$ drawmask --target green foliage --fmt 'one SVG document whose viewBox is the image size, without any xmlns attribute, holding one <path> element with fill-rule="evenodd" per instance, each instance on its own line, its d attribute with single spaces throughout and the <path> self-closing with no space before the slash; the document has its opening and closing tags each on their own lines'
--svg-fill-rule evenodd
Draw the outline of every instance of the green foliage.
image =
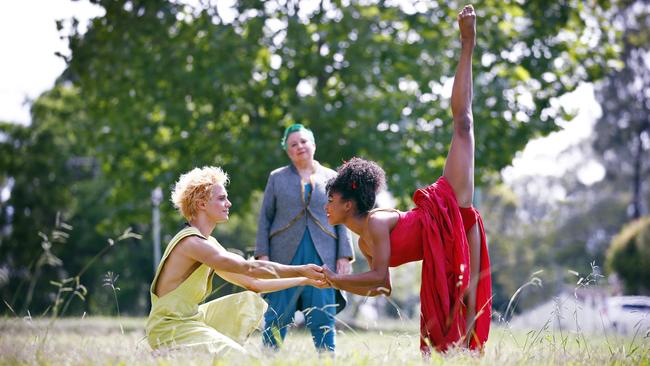
<svg viewBox="0 0 650 366">
<path fill-rule="evenodd" d="M 630 199 L 631 216 L 638 219 L 643 213 L 644 202 L 650 197 L 650 193 L 644 185 L 648 180 L 650 169 L 649 159 L 650 151 L 650 102 L 650 68 L 647 61 L 650 50 L 650 10 L 643 1 L 627 1 L 628 5 L 617 15 L 616 20 L 623 25 L 623 46 L 621 54 L 621 67 L 607 75 L 599 85 L 597 96 L 602 108 L 603 114 L 596 124 L 593 145 L 607 171 L 607 179 L 633 193 Z"/>
<path fill-rule="evenodd" d="M 497 182 L 494 176 L 495 181 L 479 194 L 481 198 L 478 207 L 484 219 L 489 248 L 492 273 L 493 310 L 505 317 L 511 297 L 518 292 L 522 294 L 518 296 L 517 305 L 512 311 L 518 312 L 538 302 L 554 288 L 545 285 L 550 282 L 547 276 L 548 270 L 535 275 L 541 277 L 544 285 L 541 289 L 537 286 L 527 286 L 523 290 L 518 289 L 530 279 L 531 274 L 545 267 L 540 259 L 546 257 L 548 249 L 547 245 L 542 245 L 543 233 L 549 229 L 548 225 L 536 220 L 534 224 L 528 224 L 528 219 L 521 216 L 527 209 L 526 205 L 528 197 L 524 195 L 519 196 L 507 186 Z"/>
<path fill-rule="evenodd" d="M 598 100 L 604 112 L 594 127 L 593 137 L 563 152 L 557 159 L 572 159 L 577 155 L 586 160 L 595 156 L 607 170 L 606 179 L 588 186 L 580 182 L 577 174 L 583 166 L 583 162 L 578 162 L 560 177 L 534 176 L 511 183 L 514 192 L 504 192 L 493 185 L 485 190 L 482 210 L 486 215 L 493 269 L 495 309 L 503 311 L 503 300 L 521 285 L 525 276 L 539 269 L 545 269 L 540 276 L 545 287 L 527 292 L 520 305 L 525 308 L 565 289 L 573 279 L 568 273 L 589 273 L 589 262 L 599 265 L 605 264 L 607 252 L 613 237 L 629 219 L 649 202 L 650 192 L 644 187 L 648 174 L 648 144 L 643 142 L 650 132 L 648 121 L 648 96 L 644 91 L 650 84 L 649 70 L 642 60 L 648 52 L 649 18 L 648 7 L 637 1 L 625 1 L 619 4 L 613 17 L 623 40 L 623 45 L 610 45 L 614 48 L 620 47 L 621 60 L 611 63 L 617 67 L 605 74 L 605 78 L 596 84 Z M 635 270 L 648 266 L 640 261 Z"/>
<path fill-rule="evenodd" d="M 128 311 L 144 312 L 147 307 L 146 286 L 151 274 L 134 268 L 147 268 L 137 262 L 151 263 L 151 258 L 140 248 L 142 244 L 131 237 L 123 238 L 115 250 L 107 250 L 107 237 L 117 237 L 129 226 L 113 231 L 103 230 L 106 221 L 110 221 L 114 209 L 106 204 L 106 193 L 111 181 L 104 180 L 98 168 L 93 145 L 88 142 L 88 127 L 91 123 L 84 112 L 78 88 L 61 85 L 40 96 L 32 106 L 32 126 L 22 126 L 8 123 L 0 125 L 4 138 L 1 143 L 0 176 L 10 183 L 11 196 L 0 208 L 0 226 L 5 228 L 0 234 L 0 266 L 8 273 L 0 285 L 0 295 L 11 308 L 2 310 L 38 314 L 45 312 L 57 313 L 64 309 L 68 310 L 67 315 L 95 311 L 97 295 L 107 291 L 101 287 L 101 276 L 109 270 L 119 271 L 125 281 L 122 291 L 131 301 Z M 72 279 L 69 273 L 80 273 L 74 281 L 73 293 L 83 287 L 83 299 L 70 299 L 61 297 L 67 287 L 56 285 Z M 102 253 L 101 260 L 97 260 L 97 253 Z"/>
<path fill-rule="evenodd" d="M 51 295 L 56 292 L 46 279 L 60 280 L 63 276 L 60 260 L 42 262 L 39 258 L 68 258 L 65 254 L 70 252 L 65 243 L 69 240 L 70 227 L 62 226 L 75 210 L 75 196 L 83 190 L 77 183 L 85 180 L 92 175 L 92 163 L 83 159 L 84 147 L 79 145 L 79 135 L 67 127 L 84 120 L 83 108 L 80 104 L 76 88 L 58 87 L 41 96 L 32 107 L 32 126 L 24 126 L 7 123 L 0 124 L 0 130 L 3 137 L 0 143 L 0 180 L 9 183 L 11 194 L 8 200 L 0 205 L 0 226 L 6 229 L 0 234 L 0 256 L 2 264 L 9 273 L 7 283 L 0 284 L 1 297 L 18 311 L 24 312 L 29 304 L 41 311 L 51 304 Z M 42 276 L 46 280 L 35 283 L 35 279 Z"/>
<path fill-rule="evenodd" d="M 650 291 L 650 269 L 648 265 L 650 262 L 650 216 L 646 216 L 626 224 L 617 236 L 613 238 L 611 245 L 607 253 L 607 266 L 609 270 L 618 273 L 625 285 L 626 292 L 630 294 L 648 294 Z"/>
<path fill-rule="evenodd" d="M 540 278 L 542 286 L 526 288 L 515 311 L 524 310 L 560 292 L 574 289 L 576 279 L 571 273 L 588 273 L 601 274 L 590 263 L 602 267 L 611 238 L 624 223 L 629 196 L 621 193 L 619 187 L 606 180 L 585 187 L 576 177 L 577 167 L 558 177 L 533 176 L 521 178 L 510 183 L 511 188 L 496 183 L 481 192 L 480 210 L 484 215 L 490 248 L 490 255 L 493 273 L 494 308 L 501 313 L 505 310 L 510 296 L 525 283 L 528 276 L 541 270 L 536 276 Z"/>
<path fill-rule="evenodd" d="M 195 8 L 178 4 L 116 1 L 98 3 L 106 9 L 106 15 L 93 21 L 86 34 L 72 33 L 70 37 L 71 58 L 65 75 L 82 89 L 87 109 L 95 121 L 94 135 L 103 172 L 114 183 L 108 195 L 113 204 L 131 202 L 128 210 L 119 211 L 119 220 L 144 221 L 148 193 L 152 186 L 168 187 L 179 174 L 196 165 L 215 164 L 225 167 L 232 175 L 231 195 L 236 205 L 244 203 L 249 192 L 262 188 L 269 171 L 287 160 L 278 145 L 283 125 L 300 120 L 314 129 L 319 147 L 318 158 L 332 167 L 356 154 L 379 161 L 388 171 L 391 191 L 405 203 L 415 187 L 432 182 L 441 172 L 451 134 L 448 88 L 455 69 L 459 42 L 454 20 L 461 3 L 431 3 L 423 7 L 402 9 L 380 2 L 323 3 L 308 11 L 307 2 L 238 2 L 233 23 L 225 23 L 216 8 Z M 574 88 L 579 82 L 601 76 L 593 70 L 607 70 L 607 61 L 616 57 L 615 48 L 587 47 L 583 35 L 588 34 L 606 44 L 616 40 L 603 19 L 607 14 L 607 3 L 547 5 L 541 3 L 489 2 L 477 9 L 480 18 L 476 65 L 474 114 L 476 122 L 478 176 L 503 168 L 530 138 L 557 130 L 554 118 L 563 114 L 551 107 L 552 99 Z M 549 69 L 549 62 L 560 66 Z"/>
</svg>

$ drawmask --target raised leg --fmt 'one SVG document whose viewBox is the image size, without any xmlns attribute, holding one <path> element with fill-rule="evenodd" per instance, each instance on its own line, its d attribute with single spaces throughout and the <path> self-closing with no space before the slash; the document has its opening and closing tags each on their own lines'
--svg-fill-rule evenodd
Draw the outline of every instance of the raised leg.
<svg viewBox="0 0 650 366">
<path fill-rule="evenodd" d="M 454 127 L 452 139 L 443 174 L 452 186 L 460 207 L 468 207 L 472 204 L 474 189 L 474 144 L 472 102 L 473 95 L 472 74 L 472 56 L 475 45 L 476 25 L 476 15 L 472 6 L 468 5 L 463 8 L 458 17 L 461 39 L 461 53 L 455 76 L 452 92 L 451 103 Z M 480 238 L 476 224 L 467 233 L 470 258 L 470 283 L 465 295 L 466 315 L 466 338 L 468 345 L 473 332 L 476 302 L 476 294 L 480 264 Z"/>
<path fill-rule="evenodd" d="M 473 117 L 471 104 L 473 95 L 472 86 L 472 56 L 475 43 L 476 25 L 476 15 L 472 6 L 467 4 L 458 15 L 458 21 L 460 29 L 462 47 L 453 85 L 451 103 L 454 127 L 450 150 L 447 157 L 443 174 L 451 185 L 458 200 L 459 206 L 464 207 L 471 206 L 474 188 L 474 150 Z"/>
</svg>

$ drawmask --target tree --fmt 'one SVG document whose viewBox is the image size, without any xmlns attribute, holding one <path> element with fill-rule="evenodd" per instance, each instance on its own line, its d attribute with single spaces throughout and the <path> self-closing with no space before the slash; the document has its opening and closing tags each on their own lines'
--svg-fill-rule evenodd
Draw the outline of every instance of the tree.
<svg viewBox="0 0 650 366">
<path fill-rule="evenodd" d="M 4 281 L 0 281 L 0 296 L 11 307 L 3 310 L 20 314 L 40 314 L 47 311 L 51 314 L 57 306 L 56 300 L 59 289 L 56 284 L 79 275 L 79 285 L 83 286 L 81 296 L 67 305 L 58 306 L 58 310 L 66 309 L 68 313 L 95 313 L 105 307 L 100 295 L 108 290 L 103 288 L 102 278 L 107 271 L 112 270 L 122 275 L 121 295 L 129 301 L 130 306 L 126 306 L 126 313 L 143 313 L 147 309 L 146 286 L 152 270 L 145 272 L 140 269 L 152 267 L 141 265 L 152 263 L 147 251 L 143 251 L 140 242 L 129 237 L 111 248 L 107 239 L 116 239 L 128 226 L 122 227 L 120 231 L 105 230 L 105 222 L 111 218 L 111 207 L 106 204 L 106 194 L 111 182 L 104 179 L 93 154 L 94 146 L 88 142 L 88 132 L 92 124 L 86 115 L 78 89 L 69 85 L 59 85 L 38 97 L 31 109 L 32 123 L 28 127 L 7 122 L 0 125 L 2 135 L 0 164 L 1 180 L 9 184 L 10 198 L 0 206 L 0 265 L 7 275 Z M 62 293 L 67 301 L 72 292 Z"/>
<path fill-rule="evenodd" d="M 583 162 L 578 161 L 560 176 L 547 176 L 537 175 L 522 177 L 509 183 L 509 187 L 499 184 L 497 179 L 483 191 L 479 205 L 486 218 L 486 230 L 488 235 L 493 273 L 494 308 L 498 311 L 504 311 L 510 298 L 518 288 L 529 281 L 531 274 L 540 279 L 542 288 L 528 287 L 521 293 L 517 311 L 523 310 L 553 296 L 576 287 L 576 272 L 585 277 L 594 271 L 596 276 L 602 274 L 606 254 L 612 238 L 626 221 L 625 212 L 629 196 L 620 191 L 618 186 L 607 180 L 585 185 L 577 177 Z M 590 156 L 591 140 L 587 139 L 577 146 L 568 149 L 558 156 L 558 160 L 565 159 L 565 155 L 577 156 L 576 149 L 586 149 L 584 156 Z M 592 267 L 592 263 L 599 268 Z"/>
<path fill-rule="evenodd" d="M 647 179 L 650 168 L 650 95 L 650 68 L 648 61 L 650 54 L 650 6 L 644 1 L 626 1 L 616 19 L 624 27 L 622 61 L 624 66 L 619 70 L 611 72 L 600 84 L 597 95 L 603 111 L 602 116 L 595 125 L 596 137 L 594 147 L 599 154 L 607 172 L 607 179 L 630 188 L 632 195 L 628 213 L 631 218 L 638 219 L 644 212 L 645 189 L 643 184 Z"/>
<path fill-rule="evenodd" d="M 625 285 L 625 291 L 629 294 L 643 294 L 647 295 L 650 291 L 650 270 L 647 264 L 650 263 L 650 215 L 642 218 L 635 220 L 624 226 L 620 233 L 613 239 L 610 247 L 607 253 L 607 265 L 610 270 L 619 274 Z"/>
<path fill-rule="evenodd" d="M 648 67 L 644 63 L 648 56 L 648 7 L 639 2 L 625 1 L 618 4 L 614 21 L 625 40 L 623 45 L 621 62 L 613 62 L 621 67 L 610 71 L 603 80 L 597 83 L 597 95 L 603 110 L 603 116 L 597 121 L 593 136 L 565 152 L 557 158 L 564 159 L 564 155 L 593 156 L 604 164 L 607 172 L 606 179 L 590 185 L 581 184 L 577 174 L 585 160 L 579 162 L 560 177 L 535 176 L 513 183 L 513 189 L 518 199 L 517 211 L 519 219 L 506 223 L 516 227 L 488 225 L 491 241 L 491 252 L 495 261 L 495 306 L 516 287 L 525 281 L 515 276 L 528 273 L 536 269 L 543 269 L 544 273 L 540 275 L 544 284 L 543 294 L 548 295 L 562 291 L 568 284 L 575 288 L 575 278 L 567 276 L 568 270 L 589 274 L 591 261 L 601 268 L 609 260 L 608 248 L 629 217 L 641 214 L 650 194 L 643 186 L 648 170 L 646 159 L 648 147 L 647 112 Z M 503 204 L 494 192 L 488 191 L 488 211 L 493 212 Z M 490 215 L 498 223 L 502 221 L 502 214 Z M 555 191 L 561 191 L 561 198 L 552 198 Z M 531 305 L 531 296 L 527 296 L 525 306 Z M 513 263 L 503 259 L 517 256 Z"/>
<path fill-rule="evenodd" d="M 103 172 L 114 184 L 110 196 L 118 210 L 118 221 L 144 221 L 150 188 L 157 186 L 168 187 L 180 173 L 196 165 L 219 164 L 232 174 L 231 194 L 236 206 L 245 202 L 250 191 L 262 189 L 269 170 L 287 162 L 278 145 L 283 126 L 292 121 L 303 121 L 316 131 L 319 159 L 331 167 L 356 154 L 379 161 L 389 173 L 390 189 L 405 204 L 414 188 L 432 182 L 441 171 L 451 134 L 449 99 L 445 91 L 455 70 L 455 50 L 459 49 L 458 33 L 454 28 L 458 3 L 405 4 L 401 8 L 380 2 L 342 4 L 326 0 L 311 8 L 307 2 L 238 2 L 231 22 L 226 22 L 215 5 L 199 8 L 171 3 L 92 1 L 106 8 L 106 15 L 93 20 L 86 34 L 74 32 L 70 35 L 71 56 L 65 76 L 81 88 L 88 111 L 97 123 L 95 138 Z M 615 39 L 606 22 L 597 22 L 607 16 L 607 3 L 556 5 L 511 2 L 500 5 L 490 3 L 478 10 L 481 19 L 476 62 L 475 108 L 478 176 L 502 168 L 530 138 L 558 129 L 553 120 L 562 114 L 551 106 L 553 98 L 573 89 L 579 82 L 601 77 L 609 60 L 616 57 Z M 605 44 L 595 49 L 585 43 L 586 36 Z M 549 70 L 549 62 L 558 66 Z"/>
<path fill-rule="evenodd" d="M 83 180 L 92 174 L 93 162 L 72 158 L 76 156 L 83 156 L 79 141 L 80 135 L 65 127 L 80 124 L 85 119 L 76 88 L 58 87 L 40 96 L 32 107 L 33 123 L 29 126 L 7 123 L 0 124 L 0 132 L 3 137 L 0 147 L 0 175 L 10 188 L 10 197 L 0 208 L 0 225 L 3 229 L 0 235 L 0 256 L 3 266 L 8 272 L 8 282 L 0 285 L 1 297 L 17 311 L 24 311 L 28 309 L 44 309 L 51 304 L 50 293 L 55 290 L 45 281 L 37 281 L 39 277 L 57 279 L 62 276 L 63 267 L 60 258 L 69 234 L 69 227 L 63 224 L 75 210 L 75 183 Z"/>
</svg>

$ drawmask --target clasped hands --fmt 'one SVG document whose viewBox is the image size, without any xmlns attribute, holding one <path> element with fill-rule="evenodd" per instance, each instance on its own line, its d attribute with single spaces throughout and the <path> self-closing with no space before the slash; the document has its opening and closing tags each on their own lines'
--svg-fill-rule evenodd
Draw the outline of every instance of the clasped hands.
<svg viewBox="0 0 650 366">
<path fill-rule="evenodd" d="M 304 265 L 304 276 L 309 279 L 310 285 L 319 288 L 336 288 L 335 284 L 335 280 L 338 274 L 330 269 L 327 265 L 320 266 L 313 264 Z M 337 261 L 338 273 L 345 274 L 349 273 L 349 261 L 345 259 L 346 262 L 348 262 L 348 266 L 341 267 Z"/>
</svg>

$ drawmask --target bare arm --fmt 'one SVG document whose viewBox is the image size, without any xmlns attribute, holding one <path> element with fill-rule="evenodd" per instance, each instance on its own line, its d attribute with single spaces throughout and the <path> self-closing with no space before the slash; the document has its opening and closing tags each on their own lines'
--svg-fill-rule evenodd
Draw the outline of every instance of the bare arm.
<svg viewBox="0 0 650 366">
<path fill-rule="evenodd" d="M 346 291 L 357 295 L 369 297 L 373 297 L 377 296 L 382 295 L 390 296 L 390 290 L 384 287 L 373 287 L 375 288 L 367 287 L 368 288 L 362 287 L 348 287 Z"/>
<path fill-rule="evenodd" d="M 372 268 L 367 272 L 343 275 L 344 274 L 338 274 L 325 268 L 324 271 L 327 271 L 327 279 L 329 283 L 331 283 L 334 288 L 340 289 L 348 291 L 353 288 L 374 288 L 382 286 L 386 281 L 388 273 L 388 267 L 384 269 L 380 268 Z"/>
<path fill-rule="evenodd" d="M 369 235 L 373 244 L 373 257 L 369 262 L 370 270 L 364 273 L 348 274 L 337 274 L 324 268 L 327 280 L 333 287 L 362 295 L 367 295 L 368 291 L 376 291 L 380 288 L 386 288 L 389 294 L 390 292 L 389 270 L 390 248 L 389 230 L 385 220 L 381 218 L 371 217 L 368 222 L 368 229 Z"/>
<path fill-rule="evenodd" d="M 322 280 L 314 280 L 303 277 L 272 279 L 260 279 L 241 274 L 220 271 L 216 273 L 227 281 L 235 284 L 248 290 L 258 293 L 264 293 L 278 291 L 297 286 L 306 286 L 308 285 L 321 288 L 327 284 Z"/>
<path fill-rule="evenodd" d="M 306 277 L 319 280 L 324 278 L 321 267 L 316 265 L 311 264 L 296 266 L 291 266 L 267 261 L 251 260 L 247 260 L 240 256 L 217 246 L 213 245 L 206 240 L 195 236 L 191 236 L 183 240 L 178 247 L 184 255 L 208 266 L 219 272 L 228 272 L 245 275 L 256 278 L 276 278 L 299 277 Z"/>
<path fill-rule="evenodd" d="M 454 129 L 450 148 L 445 165 L 443 174 L 451 185 L 458 201 L 459 206 L 466 207 L 471 206 L 474 187 L 474 144 L 472 102 L 473 95 L 472 74 L 472 57 L 475 44 L 475 31 L 476 15 L 472 6 L 468 5 L 458 14 L 458 20 L 461 36 L 461 53 L 454 80 L 452 91 L 451 101 Z"/>
<path fill-rule="evenodd" d="M 382 286 L 361 286 L 357 287 L 347 286 L 344 290 L 357 295 L 364 296 L 372 297 L 381 295 L 390 296 L 392 290 L 390 283 L 390 275 L 388 275 L 386 279 L 386 283 Z M 333 273 L 326 268 L 324 268 L 324 273 L 326 274 L 326 278 L 330 278 Z"/>
</svg>

